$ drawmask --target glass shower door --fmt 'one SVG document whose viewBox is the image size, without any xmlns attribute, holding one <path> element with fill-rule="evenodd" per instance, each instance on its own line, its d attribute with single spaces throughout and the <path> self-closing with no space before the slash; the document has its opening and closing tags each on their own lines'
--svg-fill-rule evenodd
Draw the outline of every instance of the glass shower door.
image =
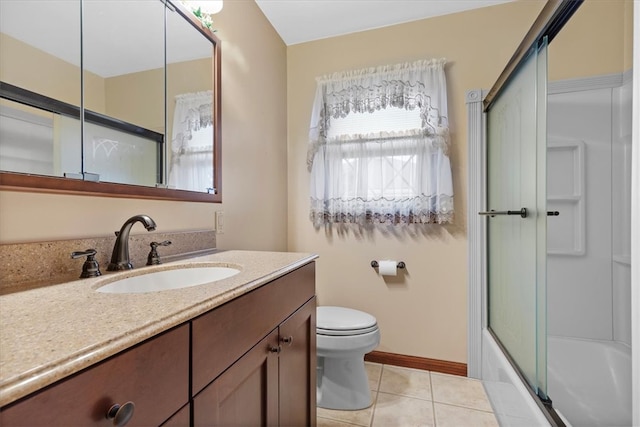
<svg viewBox="0 0 640 427">
<path fill-rule="evenodd" d="M 531 51 L 487 110 L 487 212 L 480 213 L 487 216 L 488 258 L 488 315 L 489 327 L 534 391 L 546 400 L 546 129 L 547 63 L 547 40 Z"/>
</svg>

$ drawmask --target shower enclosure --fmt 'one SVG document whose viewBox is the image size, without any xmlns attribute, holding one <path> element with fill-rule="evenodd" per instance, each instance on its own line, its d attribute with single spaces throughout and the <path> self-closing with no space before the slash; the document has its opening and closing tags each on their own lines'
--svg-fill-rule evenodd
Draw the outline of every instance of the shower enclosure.
<svg viewBox="0 0 640 427">
<path fill-rule="evenodd" d="M 580 6 L 580 2 L 549 2 L 494 87 L 487 95 L 480 90 L 467 92 L 470 167 L 469 270 L 469 376 L 482 379 L 501 425 L 574 425 L 579 426 L 632 425 L 632 350 L 631 215 L 632 92 L 631 71 L 589 77 L 583 76 L 548 82 L 548 66 L 567 59 L 553 53 L 553 40 L 576 9 L 556 13 L 564 6 Z M 590 47 L 589 55 L 596 53 L 592 40 L 581 38 L 579 42 Z"/>
<path fill-rule="evenodd" d="M 547 188 L 548 209 L 560 211 L 560 216 L 549 218 L 547 250 L 548 258 L 547 284 L 548 362 L 549 392 L 556 408 L 575 426 L 631 426 L 631 265 L 630 261 L 631 207 L 631 72 L 620 74 L 551 83 L 548 99 Z"/>
<path fill-rule="evenodd" d="M 546 113 L 547 41 L 544 37 L 538 46 L 534 46 L 500 93 L 489 106 L 487 113 L 487 210 L 479 213 L 488 217 L 488 327 L 518 368 L 533 391 L 544 400 L 546 396 L 546 301 L 544 279 L 546 275 L 546 212 L 545 187 L 546 154 L 544 150 L 546 142 Z"/>
</svg>

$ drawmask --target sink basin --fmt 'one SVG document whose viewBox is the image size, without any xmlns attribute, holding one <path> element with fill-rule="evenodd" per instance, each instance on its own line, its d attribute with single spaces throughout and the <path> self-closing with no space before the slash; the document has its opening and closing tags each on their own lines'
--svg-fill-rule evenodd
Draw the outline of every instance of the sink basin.
<svg viewBox="0 0 640 427">
<path fill-rule="evenodd" d="M 99 293 L 144 293 L 185 288 L 209 283 L 227 278 L 237 274 L 241 271 L 235 268 L 214 266 L 199 267 L 165 270 L 121 279 L 107 284 L 96 289 Z"/>
</svg>

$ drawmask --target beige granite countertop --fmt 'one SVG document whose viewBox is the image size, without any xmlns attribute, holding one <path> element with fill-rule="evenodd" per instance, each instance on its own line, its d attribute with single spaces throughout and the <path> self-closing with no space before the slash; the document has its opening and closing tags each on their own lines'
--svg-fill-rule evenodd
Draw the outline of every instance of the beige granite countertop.
<svg viewBox="0 0 640 427">
<path fill-rule="evenodd" d="M 109 273 L 97 278 L 85 279 L 0 296 L 0 407 L 5 405 L 109 357 L 142 341 L 191 319 L 314 260 L 317 255 L 298 253 L 243 251 L 222 251 L 213 254 L 151 267 L 143 267 L 125 272 Z M 96 292 L 97 288 L 118 278 L 189 265 L 195 266 L 199 264 L 219 265 L 239 268 L 241 272 L 232 277 L 208 284 L 179 289 L 139 294 L 111 294 Z"/>
</svg>

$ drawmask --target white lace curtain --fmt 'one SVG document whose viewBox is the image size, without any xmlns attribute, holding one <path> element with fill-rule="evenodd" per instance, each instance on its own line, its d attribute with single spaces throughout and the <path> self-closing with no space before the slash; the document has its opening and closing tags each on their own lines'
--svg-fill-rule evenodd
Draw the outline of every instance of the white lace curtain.
<svg viewBox="0 0 640 427">
<path fill-rule="evenodd" d="M 173 120 L 171 147 L 172 154 L 169 175 L 169 186 L 180 189 L 204 192 L 208 191 L 213 184 L 213 111 L 212 107 L 213 95 L 212 91 L 182 94 L 175 97 L 176 105 Z"/>
<path fill-rule="evenodd" d="M 453 221 L 453 190 L 448 152 L 449 136 L 444 58 L 334 74 L 318 78 L 309 134 L 308 166 L 310 171 L 310 218 L 316 227 L 334 223 L 342 224 L 351 223 L 363 225 L 376 223 L 397 224 L 428 223 L 448 223 Z"/>
</svg>

